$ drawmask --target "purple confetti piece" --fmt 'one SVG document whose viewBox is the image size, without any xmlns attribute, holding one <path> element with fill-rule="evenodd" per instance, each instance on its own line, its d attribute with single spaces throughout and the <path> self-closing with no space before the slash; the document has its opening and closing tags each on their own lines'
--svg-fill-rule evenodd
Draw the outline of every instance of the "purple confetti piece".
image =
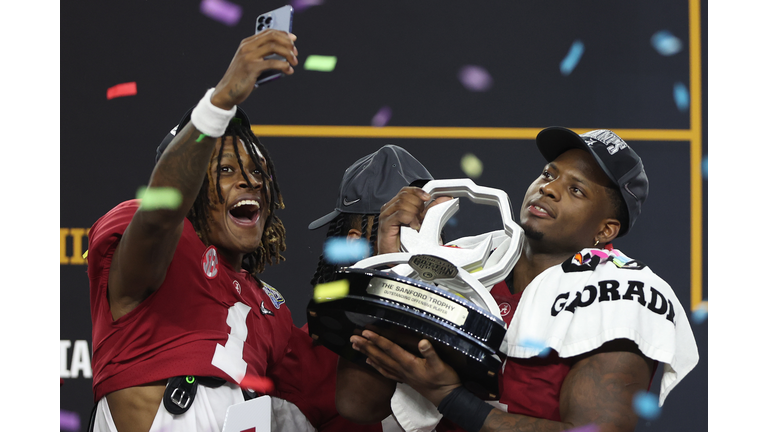
<svg viewBox="0 0 768 432">
<path fill-rule="evenodd" d="M 242 7 L 239 5 L 231 3 L 225 0 L 203 0 L 200 5 L 200 11 L 205 15 L 215 20 L 223 23 L 229 26 L 235 26 L 239 21 L 242 14 Z"/>
<path fill-rule="evenodd" d="M 670 32 L 666 30 L 662 30 L 655 33 L 651 38 L 651 43 L 658 53 L 665 56 L 670 56 L 676 54 L 681 51 L 683 45 L 680 39 L 676 37 Z"/>
<path fill-rule="evenodd" d="M 480 66 L 470 65 L 466 65 L 461 68 L 458 73 L 458 77 L 465 88 L 471 91 L 483 92 L 489 90 L 493 84 L 493 79 L 486 69 Z"/>
<path fill-rule="evenodd" d="M 60 410 L 60 429 L 67 431 L 79 431 L 80 427 L 80 418 L 78 413 L 68 411 L 64 410 Z"/>
<path fill-rule="evenodd" d="M 293 8 L 295 12 L 300 12 L 313 6 L 318 6 L 323 4 L 323 0 L 292 0 L 290 3 Z"/>
<path fill-rule="evenodd" d="M 565 432 L 599 432 L 600 430 L 599 426 L 598 426 L 594 424 L 587 424 L 589 425 L 582 426 L 564 431 Z"/>
<path fill-rule="evenodd" d="M 562 75 L 566 76 L 570 74 L 575 68 L 579 62 L 583 54 L 584 50 L 584 44 L 579 40 L 573 41 L 573 43 L 568 53 L 565 58 L 561 61 L 560 66 L 560 70 Z"/>
<path fill-rule="evenodd" d="M 383 106 L 374 116 L 372 119 L 372 126 L 377 127 L 382 127 L 386 125 L 389 121 L 391 117 L 392 112 L 389 106 Z"/>
</svg>

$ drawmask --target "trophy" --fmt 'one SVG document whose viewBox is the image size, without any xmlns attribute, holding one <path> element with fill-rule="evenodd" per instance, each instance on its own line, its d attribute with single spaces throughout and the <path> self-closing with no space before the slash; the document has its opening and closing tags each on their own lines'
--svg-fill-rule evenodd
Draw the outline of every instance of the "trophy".
<svg viewBox="0 0 768 432">
<path fill-rule="evenodd" d="M 419 232 L 409 227 L 401 227 L 401 252 L 372 256 L 336 272 L 335 280 L 345 279 L 350 286 L 347 296 L 322 302 L 311 300 L 307 308 L 308 330 L 313 339 L 348 360 L 365 365 L 366 356 L 351 347 L 350 337 L 367 329 L 389 339 L 416 356 L 420 356 L 417 346 L 420 339 L 428 339 L 441 359 L 455 369 L 466 388 L 479 397 L 489 400 L 498 399 L 498 373 L 501 363 L 498 351 L 507 330 L 497 305 L 489 290 L 508 275 L 521 255 L 523 230 L 514 222 L 507 194 L 501 190 L 479 186 L 469 179 L 431 180 L 422 189 L 433 196 L 448 195 L 454 199 L 428 208 Z M 440 235 L 445 224 L 459 209 L 460 196 L 479 204 L 495 206 L 500 210 L 503 229 L 442 244 Z"/>
</svg>

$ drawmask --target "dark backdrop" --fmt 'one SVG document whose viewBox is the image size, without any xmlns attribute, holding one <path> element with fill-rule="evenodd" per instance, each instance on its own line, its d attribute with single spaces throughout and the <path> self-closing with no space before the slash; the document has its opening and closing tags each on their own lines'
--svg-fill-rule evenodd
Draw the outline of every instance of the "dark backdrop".
<svg viewBox="0 0 768 432">
<path fill-rule="evenodd" d="M 642 139 L 625 138 L 643 158 L 650 180 L 650 196 L 633 231 L 615 244 L 630 256 L 641 260 L 672 285 L 690 315 L 691 283 L 691 176 L 690 141 L 669 137 L 691 128 L 691 110 L 676 107 L 672 88 L 678 81 L 690 89 L 692 43 L 701 43 L 706 54 L 706 4 L 702 5 L 702 31 L 693 42 L 689 36 L 689 3 L 681 0 L 633 2 L 593 1 L 416 1 L 379 2 L 331 1 L 295 13 L 294 24 L 300 63 L 294 75 L 260 88 L 242 105 L 255 125 L 313 125 L 370 126 L 372 118 L 383 105 L 392 108 L 390 126 L 439 127 L 540 128 L 553 125 L 585 129 L 621 129 Z M 92 403 L 89 359 L 80 352 L 73 360 L 74 345 L 91 347 L 88 283 L 80 255 L 87 245 L 83 230 L 120 201 L 134 198 L 137 188 L 147 183 L 154 161 L 155 148 L 179 118 L 222 76 L 240 40 L 252 34 L 257 15 L 283 5 L 284 1 L 238 1 L 244 14 L 237 25 L 227 26 L 200 13 L 199 1 L 104 2 L 84 0 L 64 4 L 61 10 L 61 319 L 62 365 L 61 409 L 79 413 L 84 429 Z M 311 295 L 310 282 L 326 232 L 306 230 L 307 224 L 332 210 L 342 172 L 354 161 L 388 143 L 404 146 L 438 178 L 465 177 L 458 162 L 465 153 L 474 153 L 484 164 L 476 183 L 506 190 L 517 218 L 523 192 L 544 166 L 532 140 L 535 132 L 522 132 L 518 139 L 359 138 L 268 136 L 262 138 L 274 158 L 287 207 L 280 215 L 288 231 L 287 261 L 266 271 L 263 278 L 283 293 L 298 325 L 305 324 L 304 308 Z M 707 430 L 707 322 L 693 325 L 701 357 L 699 365 L 670 395 L 658 420 L 638 423 L 638 431 Z M 462 65 L 482 65 L 494 79 L 487 92 L 469 92 L 456 77 Z M 652 34 L 667 29 L 683 42 L 680 53 L 662 57 L 650 44 Z M 333 72 L 307 71 L 302 61 L 311 54 L 337 56 L 338 62 Z M 561 74 L 559 64 L 577 38 L 585 45 L 584 55 L 568 76 Z M 122 82 L 137 82 L 137 95 L 107 100 L 106 89 Z M 463 227 L 485 223 L 463 209 L 457 216 Z M 648 130 L 661 130 L 656 137 L 643 133 Z M 658 394 L 659 375 L 651 390 Z M 703 299 L 708 297 L 704 278 Z"/>
</svg>

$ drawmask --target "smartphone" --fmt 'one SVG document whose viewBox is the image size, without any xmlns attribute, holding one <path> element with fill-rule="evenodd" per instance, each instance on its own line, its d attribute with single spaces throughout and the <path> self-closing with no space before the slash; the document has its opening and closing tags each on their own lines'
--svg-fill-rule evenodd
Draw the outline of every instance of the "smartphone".
<svg viewBox="0 0 768 432">
<path fill-rule="evenodd" d="M 292 30 L 292 25 L 293 9 L 291 5 L 287 5 L 263 14 L 257 18 L 256 27 L 256 34 L 260 33 L 268 29 L 274 29 L 284 31 L 290 33 Z M 275 80 L 285 75 L 278 70 L 266 70 L 260 74 L 256 82 L 256 87 Z M 286 60 L 285 58 L 276 54 L 268 56 L 264 59 L 273 59 Z"/>
</svg>

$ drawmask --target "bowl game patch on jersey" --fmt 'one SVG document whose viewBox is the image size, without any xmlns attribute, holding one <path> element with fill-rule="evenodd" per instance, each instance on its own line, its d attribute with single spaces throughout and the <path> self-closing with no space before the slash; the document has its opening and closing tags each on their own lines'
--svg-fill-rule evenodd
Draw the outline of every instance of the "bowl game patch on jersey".
<svg viewBox="0 0 768 432">
<path fill-rule="evenodd" d="M 275 289 L 268 284 L 262 281 L 263 289 L 265 293 L 269 296 L 275 308 L 279 309 L 281 305 L 285 303 L 285 301 L 281 294 Z"/>
</svg>

